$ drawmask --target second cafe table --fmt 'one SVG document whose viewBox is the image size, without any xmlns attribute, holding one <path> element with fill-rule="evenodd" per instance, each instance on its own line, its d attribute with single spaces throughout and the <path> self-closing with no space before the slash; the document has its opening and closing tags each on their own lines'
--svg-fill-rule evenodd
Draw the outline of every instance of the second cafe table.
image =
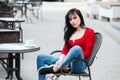
<svg viewBox="0 0 120 80">
<path fill-rule="evenodd" d="M 0 17 L 0 22 L 5 22 L 9 24 L 9 28 L 8 26 L 9 29 L 13 29 L 17 26 L 14 26 L 14 23 L 19 23 L 19 27 L 21 27 L 21 22 L 25 22 L 25 20 L 24 19 L 20 19 L 9 17 L 2 17 L 1 19 Z"/>
</svg>

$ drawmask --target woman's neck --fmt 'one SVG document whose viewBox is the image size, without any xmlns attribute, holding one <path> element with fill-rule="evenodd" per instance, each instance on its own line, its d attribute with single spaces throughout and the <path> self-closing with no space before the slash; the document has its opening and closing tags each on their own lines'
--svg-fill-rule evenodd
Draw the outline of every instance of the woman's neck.
<svg viewBox="0 0 120 80">
<path fill-rule="evenodd" d="M 84 29 L 85 28 L 83 28 L 80 26 L 76 28 L 76 32 L 79 32 Z"/>
</svg>

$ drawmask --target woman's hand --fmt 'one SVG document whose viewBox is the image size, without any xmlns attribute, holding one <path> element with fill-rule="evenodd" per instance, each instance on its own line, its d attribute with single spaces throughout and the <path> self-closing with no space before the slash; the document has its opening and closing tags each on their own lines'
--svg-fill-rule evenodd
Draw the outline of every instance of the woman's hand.
<svg viewBox="0 0 120 80">
<path fill-rule="evenodd" d="M 61 54 L 59 59 L 55 64 L 53 69 L 55 73 L 56 72 L 60 69 L 59 65 L 61 61 L 62 63 L 63 58 L 64 60 L 65 55 L 63 54 Z"/>
<path fill-rule="evenodd" d="M 67 73 L 71 71 L 70 67 L 69 66 L 68 64 L 67 67 L 66 65 L 63 69 L 63 72 L 66 72 Z"/>
<path fill-rule="evenodd" d="M 55 73 L 56 72 L 60 69 L 59 66 L 58 66 L 60 62 L 59 63 L 59 59 L 54 65 L 53 69 Z"/>
</svg>

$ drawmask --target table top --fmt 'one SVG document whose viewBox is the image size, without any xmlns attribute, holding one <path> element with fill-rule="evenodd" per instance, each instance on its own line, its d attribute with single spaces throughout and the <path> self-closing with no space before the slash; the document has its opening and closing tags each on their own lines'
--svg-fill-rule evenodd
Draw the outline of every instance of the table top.
<svg viewBox="0 0 120 80">
<path fill-rule="evenodd" d="M 23 53 L 34 52 L 40 50 L 40 47 L 38 45 L 34 44 L 20 43 L 0 43 L 0 52 L 14 53 Z"/>
<path fill-rule="evenodd" d="M 32 4 L 32 2 L 30 1 L 15 1 L 15 3 L 20 4 Z"/>
<path fill-rule="evenodd" d="M 11 32 L 20 32 L 18 30 L 6 29 L 0 29 L 0 33 L 4 32 L 2 33 L 6 32 L 4 33 Z"/>
<path fill-rule="evenodd" d="M 18 19 L 10 17 L 2 17 L 1 19 L 0 17 L 0 21 L 3 22 L 25 22 L 25 20 L 23 19 Z"/>
</svg>

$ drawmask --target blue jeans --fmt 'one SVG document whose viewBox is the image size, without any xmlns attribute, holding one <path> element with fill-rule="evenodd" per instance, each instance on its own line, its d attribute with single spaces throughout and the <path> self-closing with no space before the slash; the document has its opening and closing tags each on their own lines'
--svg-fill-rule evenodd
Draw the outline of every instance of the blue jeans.
<svg viewBox="0 0 120 80">
<path fill-rule="evenodd" d="M 83 54 L 81 47 L 76 45 L 77 46 L 72 47 L 69 51 L 68 53 L 63 60 L 59 65 L 60 68 L 62 68 L 69 64 L 70 64 L 70 65 L 72 72 L 77 73 L 84 72 L 86 68 L 86 64 L 84 62 L 75 60 L 75 61 L 70 62 L 68 61 L 69 59 L 78 57 L 82 59 L 84 59 Z M 37 69 L 38 69 L 46 65 L 47 64 L 48 65 L 55 64 L 55 63 L 59 58 L 60 57 L 56 57 L 51 55 L 44 54 L 40 54 L 37 58 Z M 45 80 L 45 75 L 42 75 L 38 74 L 39 78 L 38 80 Z M 66 63 L 67 62 L 69 63 Z M 65 63 L 67 64 L 64 64 Z"/>
</svg>

